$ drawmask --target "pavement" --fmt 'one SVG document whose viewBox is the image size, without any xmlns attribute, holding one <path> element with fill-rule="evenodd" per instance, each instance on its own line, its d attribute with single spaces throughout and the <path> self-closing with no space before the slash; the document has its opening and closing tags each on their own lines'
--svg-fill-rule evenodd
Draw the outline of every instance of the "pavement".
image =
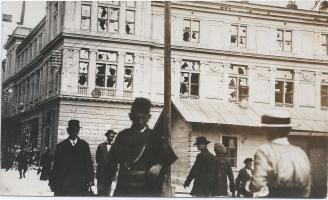
<svg viewBox="0 0 328 200">
<path fill-rule="evenodd" d="M 41 174 L 37 175 L 37 171 L 36 168 L 29 168 L 26 173 L 25 178 L 19 180 L 19 174 L 18 170 L 10 170 L 6 171 L 5 169 L 0 169 L 0 199 L 8 199 L 8 196 L 15 196 L 17 197 L 14 199 L 21 198 L 16 196 L 33 197 L 49 197 L 53 196 L 53 191 L 52 193 L 48 185 L 48 181 L 44 181 L 39 179 Z M 188 188 L 187 191 L 181 186 L 174 185 L 175 197 L 191 197 L 188 193 L 191 188 Z M 116 184 L 114 181 L 111 187 L 115 188 Z M 96 187 L 93 187 L 93 190 L 96 194 Z M 114 191 L 114 189 L 111 190 Z"/>
</svg>

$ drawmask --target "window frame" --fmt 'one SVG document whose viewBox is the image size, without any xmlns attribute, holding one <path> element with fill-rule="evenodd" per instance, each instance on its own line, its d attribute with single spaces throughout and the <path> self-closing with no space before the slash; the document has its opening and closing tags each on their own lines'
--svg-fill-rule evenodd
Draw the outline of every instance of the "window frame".
<svg viewBox="0 0 328 200">
<path fill-rule="evenodd" d="M 92 13 L 91 6 L 92 5 L 88 4 L 83 3 L 81 6 L 81 29 L 84 30 L 90 30 L 91 28 L 91 15 Z M 84 6 L 89 7 L 90 11 L 89 12 L 89 16 L 83 16 L 83 8 Z M 86 20 L 89 19 L 89 23 L 88 28 L 83 28 L 83 20 Z"/>
<path fill-rule="evenodd" d="M 280 30 L 282 33 L 282 39 L 279 40 L 278 38 L 278 34 L 276 37 L 276 41 L 278 46 L 278 50 L 282 52 L 293 52 L 293 45 L 292 47 L 293 41 L 292 43 L 293 39 L 293 31 L 289 29 L 277 29 L 277 35 Z M 286 33 L 289 32 L 290 32 L 290 40 L 286 40 Z M 290 42 L 290 50 L 286 50 L 286 47 L 288 42 Z M 281 50 L 279 47 L 279 42 L 283 43 L 282 44 Z"/>
<path fill-rule="evenodd" d="M 248 70 L 249 72 L 249 67 L 246 65 L 232 64 L 231 63 L 230 68 L 237 67 L 243 67 L 241 68 L 245 69 L 245 74 L 240 74 L 236 73 L 228 72 L 228 100 L 230 102 L 234 102 L 238 103 L 241 99 L 240 98 L 240 80 L 245 79 L 246 79 L 246 86 L 249 87 L 249 75 Z M 230 98 L 230 89 L 235 89 L 236 93 L 236 94 L 235 98 Z M 235 85 L 234 87 L 230 86 L 230 82 L 229 82 L 231 79 L 235 79 L 236 80 Z"/>
<path fill-rule="evenodd" d="M 181 64 L 180 68 L 180 81 L 179 94 L 180 98 L 199 98 L 200 94 L 200 80 L 201 66 L 200 61 L 196 60 L 183 59 L 181 63 L 186 62 L 194 62 L 198 63 L 199 67 L 199 69 L 198 70 L 182 69 L 181 68 L 183 64 Z M 187 91 L 188 94 L 181 94 L 181 89 L 183 83 L 185 83 L 181 81 L 182 74 L 188 74 L 188 78 Z M 198 83 L 192 83 L 192 74 L 197 74 L 198 76 Z M 198 86 L 197 91 L 198 94 L 197 95 L 191 94 L 192 86 Z"/>
<path fill-rule="evenodd" d="M 292 79 L 289 79 L 277 78 L 277 74 L 275 74 L 275 104 L 277 105 L 294 106 L 294 102 L 295 86 L 295 74 L 293 70 L 283 69 L 277 69 L 277 71 L 289 71 L 291 73 L 292 77 Z M 283 84 L 282 90 L 283 88 L 282 95 L 282 102 L 277 102 L 277 98 L 276 97 L 277 93 L 276 88 L 277 90 L 276 85 L 278 82 L 282 82 Z M 292 92 L 287 93 L 287 89 L 286 88 L 288 83 L 292 83 Z M 286 103 L 286 95 L 288 94 L 292 94 L 291 99 L 292 102 L 290 103 Z M 280 91 L 279 93 L 281 93 Z"/>
<path fill-rule="evenodd" d="M 101 86 L 97 85 L 97 71 L 95 74 L 95 87 L 98 88 L 116 89 L 117 87 L 117 81 L 118 73 L 117 75 L 118 65 L 118 57 L 119 55 L 117 51 L 113 51 L 99 50 L 98 52 L 97 50 L 96 65 L 96 71 L 97 69 L 99 64 L 105 65 L 104 81 L 104 86 Z M 107 78 L 108 76 L 107 71 L 107 67 L 110 66 L 116 66 L 115 76 L 113 75 L 108 75 L 111 77 L 115 77 L 115 82 L 113 87 L 108 87 L 107 84 Z M 116 61 L 109 61 L 98 59 L 98 53 L 101 53 L 99 52 L 108 53 L 115 53 L 116 55 Z"/>
<path fill-rule="evenodd" d="M 123 91 L 133 91 L 134 89 L 134 77 L 135 61 L 135 54 L 130 52 L 128 52 L 123 56 L 125 56 L 124 63 L 124 70 L 123 85 Z M 126 77 L 125 70 L 128 68 L 132 68 L 131 75 L 131 77 Z M 125 84 L 126 80 L 128 80 L 131 79 L 131 88 L 129 89 L 125 88 Z M 132 55 L 133 59 L 134 60 L 130 63 L 126 62 L 126 56 L 128 55 Z"/>
<path fill-rule="evenodd" d="M 228 164 L 232 167 L 235 168 L 237 168 L 237 165 L 239 146 L 238 147 L 239 138 L 238 136 L 234 136 L 222 135 L 221 137 L 221 141 L 224 146 L 225 146 L 226 150 L 225 156 L 228 158 L 229 162 Z M 228 144 L 230 139 L 234 139 L 235 144 L 235 148 L 230 147 L 230 145 L 228 146 L 224 145 L 225 141 L 224 143 L 224 139 L 227 138 L 228 142 Z M 230 156 L 230 149 L 235 149 L 235 154 L 232 156 Z M 233 165 L 231 165 L 231 160 L 233 160 Z"/>
<path fill-rule="evenodd" d="M 110 2 L 108 3 L 110 4 L 103 4 L 105 3 L 99 4 L 98 3 L 97 21 L 97 31 L 100 32 L 117 33 L 117 35 L 120 31 L 119 32 L 120 26 L 120 15 L 121 9 L 120 5 L 122 4 L 118 3 L 117 5 Z M 101 8 L 102 7 L 107 9 L 107 16 L 106 20 L 104 19 L 106 18 L 99 18 L 99 8 Z M 115 10 L 113 9 L 118 10 L 118 14 L 117 19 L 111 19 L 110 16 L 110 10 Z M 99 28 L 99 22 L 100 20 L 103 21 L 106 21 L 107 26 L 106 25 L 106 30 L 101 30 L 101 28 Z M 114 22 L 118 23 L 117 24 L 117 31 L 110 31 L 110 24 Z"/>
<path fill-rule="evenodd" d="M 230 45 L 233 47 L 243 48 L 247 48 L 247 39 L 248 35 L 247 33 L 248 27 L 247 25 L 239 24 L 231 24 L 231 30 L 233 26 L 234 27 L 237 27 L 237 35 L 234 35 L 235 36 L 237 37 L 236 43 L 237 41 L 236 45 L 233 45 L 232 41 L 231 43 L 232 36 L 233 36 L 232 32 L 231 31 L 230 40 Z M 246 30 L 245 36 L 241 36 L 240 31 L 241 27 L 244 27 Z M 240 46 L 241 37 L 242 38 L 246 39 L 245 40 L 245 42 L 244 46 Z"/>
<path fill-rule="evenodd" d="M 128 7 L 126 10 L 125 26 L 125 34 L 128 35 L 135 35 L 135 21 L 136 15 L 135 17 L 136 12 L 137 11 L 133 8 Z M 128 18 L 127 16 L 128 12 L 132 12 L 134 13 L 134 17 L 133 22 L 127 20 Z M 126 28 L 129 24 L 133 24 L 133 28 L 132 33 L 127 33 Z M 130 26 L 129 28 L 131 28 Z"/>
<path fill-rule="evenodd" d="M 323 33 L 325 34 L 320 34 L 322 35 L 320 36 L 325 38 L 325 43 L 322 43 L 321 46 L 324 47 L 325 47 L 325 55 L 327 55 L 328 57 L 328 33 Z"/>
<path fill-rule="evenodd" d="M 199 19 L 185 18 L 183 20 L 183 42 L 196 43 L 200 43 L 200 21 Z M 192 38 L 192 34 L 195 34 L 193 33 L 198 33 L 198 36 L 197 41 L 193 41 Z M 198 30 L 193 30 L 193 22 L 197 22 L 198 24 Z M 188 38 L 189 37 L 188 41 L 187 42 L 184 38 L 184 35 L 187 31 L 189 34 Z M 185 25 L 185 21 L 189 21 L 189 31 L 184 28 L 186 28 Z"/>
<path fill-rule="evenodd" d="M 81 48 L 79 52 L 79 63 L 78 80 L 78 86 L 81 87 L 88 87 L 89 85 L 89 80 L 88 75 L 89 77 L 90 63 L 90 50 L 87 48 Z M 80 68 L 82 63 L 85 63 L 87 66 L 86 73 L 82 73 L 80 72 Z M 80 76 L 83 76 L 81 75 L 86 75 L 86 80 L 85 85 L 81 85 L 80 82 Z M 82 52 L 82 51 L 86 51 L 88 55 L 87 58 L 85 58 L 81 56 Z"/>
<path fill-rule="evenodd" d="M 323 76 L 320 83 L 320 103 L 321 109 L 328 109 L 328 73 L 324 73 L 322 74 Z M 326 88 L 325 91 L 326 89 L 324 96 L 323 95 L 323 90 L 324 86 Z M 323 98 L 327 98 L 326 99 L 325 105 L 323 102 Z"/>
</svg>

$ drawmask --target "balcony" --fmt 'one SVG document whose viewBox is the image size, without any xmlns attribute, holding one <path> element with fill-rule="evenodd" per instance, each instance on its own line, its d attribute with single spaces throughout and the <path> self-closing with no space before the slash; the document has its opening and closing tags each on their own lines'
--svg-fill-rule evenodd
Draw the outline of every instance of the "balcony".
<svg viewBox="0 0 328 200">
<path fill-rule="evenodd" d="M 78 89 L 78 94 L 80 95 L 87 96 L 88 94 L 88 87 L 79 86 Z"/>
<path fill-rule="evenodd" d="M 101 98 L 102 97 L 116 97 L 116 89 L 114 88 L 95 88 L 95 90 L 99 90 Z"/>
<path fill-rule="evenodd" d="M 126 99 L 133 99 L 133 91 L 131 90 L 124 90 L 123 93 L 123 98 Z"/>
</svg>

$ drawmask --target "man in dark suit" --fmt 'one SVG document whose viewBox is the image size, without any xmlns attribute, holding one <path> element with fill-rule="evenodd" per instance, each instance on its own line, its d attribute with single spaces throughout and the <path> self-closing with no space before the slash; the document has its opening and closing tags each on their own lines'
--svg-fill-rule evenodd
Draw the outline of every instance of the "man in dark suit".
<svg viewBox="0 0 328 200">
<path fill-rule="evenodd" d="M 87 196 L 89 187 L 94 184 L 94 175 L 93 166 L 89 144 L 85 141 L 77 137 L 79 133 L 80 127 L 80 122 L 77 120 L 69 120 L 67 130 L 69 137 L 57 145 L 54 155 L 53 165 L 51 171 L 49 182 L 49 185 L 55 196 Z"/>
<path fill-rule="evenodd" d="M 106 171 L 110 172 L 106 178 L 111 181 L 117 170 L 116 166 L 120 163 L 117 186 L 114 192 L 114 196 L 132 197 L 151 196 L 161 196 L 164 177 L 167 169 L 177 158 L 170 147 L 167 145 L 165 140 L 157 133 L 152 131 L 147 125 L 147 123 L 151 117 L 150 113 L 151 103 L 147 98 L 136 98 L 132 104 L 131 111 L 129 116 L 132 121 L 132 126 L 118 133 L 111 150 L 109 154 L 110 156 L 111 169 Z"/>
<path fill-rule="evenodd" d="M 197 147 L 200 152 L 197 156 L 194 164 L 190 171 L 184 184 L 185 188 L 189 186 L 192 180 L 194 179 L 193 187 L 190 194 L 196 197 L 208 197 L 212 195 L 212 186 L 213 188 L 216 167 L 215 158 L 208 150 L 207 148 L 207 144 L 211 142 L 206 139 L 206 137 L 200 136 L 196 138 L 196 143 L 193 144 L 198 146 Z"/>
<path fill-rule="evenodd" d="M 245 189 L 246 183 L 246 182 L 250 180 L 252 176 L 252 165 L 253 159 L 251 158 L 247 158 L 244 160 L 245 166 L 245 167 L 240 170 L 235 182 L 236 183 L 237 195 L 239 198 L 241 194 L 244 197 L 249 197 L 247 198 L 253 197 L 253 194 Z"/>
<path fill-rule="evenodd" d="M 19 179 L 25 178 L 25 174 L 28 168 L 28 157 L 27 152 L 23 146 L 18 153 L 17 156 L 18 169 L 20 177 Z"/>
<path fill-rule="evenodd" d="M 109 181 L 105 178 L 105 168 L 109 163 L 109 155 L 108 155 L 111 148 L 112 142 L 116 134 L 116 132 L 112 130 L 108 130 L 105 134 L 106 138 L 107 136 L 107 141 L 100 144 L 99 144 L 96 152 L 97 172 L 96 170 L 97 186 L 98 196 L 110 196 L 111 188 L 111 183 L 108 188 L 104 186 L 109 184 L 105 184 L 105 181 Z"/>
</svg>

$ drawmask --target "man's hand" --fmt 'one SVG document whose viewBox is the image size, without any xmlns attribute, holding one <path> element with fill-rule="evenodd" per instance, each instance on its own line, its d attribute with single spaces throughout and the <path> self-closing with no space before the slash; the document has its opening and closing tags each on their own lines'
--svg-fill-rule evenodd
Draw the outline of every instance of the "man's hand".
<svg viewBox="0 0 328 200">
<path fill-rule="evenodd" d="M 184 188 L 185 190 L 187 186 L 188 188 L 188 186 L 185 182 L 183 186 Z"/>
<path fill-rule="evenodd" d="M 157 164 L 153 165 L 150 169 L 149 168 L 148 175 L 156 177 L 158 176 L 162 168 L 163 167 L 159 164 Z"/>
</svg>

